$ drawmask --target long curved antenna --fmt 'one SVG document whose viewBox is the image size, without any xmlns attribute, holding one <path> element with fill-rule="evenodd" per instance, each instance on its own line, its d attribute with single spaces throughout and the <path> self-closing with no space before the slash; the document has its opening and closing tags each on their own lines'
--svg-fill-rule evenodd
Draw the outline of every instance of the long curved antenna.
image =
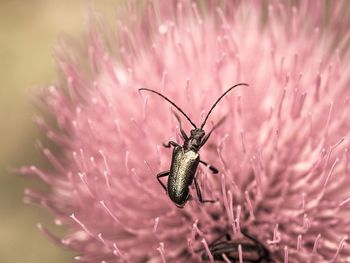
<svg viewBox="0 0 350 263">
<path fill-rule="evenodd" d="M 194 128 L 198 128 L 196 126 L 188 116 L 183 112 L 181 108 L 180 108 L 173 102 L 165 96 L 158 92 L 151 89 L 144 88 L 140 88 L 139 91 L 146 90 L 144 91 L 148 91 L 156 94 L 160 96 L 171 104 L 178 110 L 182 113 L 191 124 Z"/>
<path fill-rule="evenodd" d="M 203 122 L 201 126 L 201 128 L 202 130 L 208 118 L 212 111 L 216 106 L 221 99 L 229 92 L 233 89 L 237 87 L 238 86 L 249 86 L 248 84 L 244 83 L 240 83 L 238 84 L 237 84 L 233 86 L 223 93 L 217 100 L 213 105 L 209 111 Z"/>
</svg>

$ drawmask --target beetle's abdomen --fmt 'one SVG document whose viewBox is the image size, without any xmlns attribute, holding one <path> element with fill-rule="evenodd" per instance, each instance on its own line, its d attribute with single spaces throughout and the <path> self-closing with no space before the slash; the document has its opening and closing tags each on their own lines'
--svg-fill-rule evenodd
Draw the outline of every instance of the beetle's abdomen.
<svg viewBox="0 0 350 263">
<path fill-rule="evenodd" d="M 217 240 L 213 243 L 209 245 L 209 250 L 215 261 L 225 261 L 222 254 L 225 254 L 228 259 L 233 262 L 239 262 L 239 246 L 241 246 L 243 258 L 244 262 L 251 263 L 270 263 L 275 262 L 270 259 L 269 251 L 264 246 L 264 245 L 257 240 L 242 231 L 242 236 L 233 238 L 233 240 Z M 209 260 L 209 257 L 206 251 L 202 255 L 202 260 Z"/>
<path fill-rule="evenodd" d="M 197 169 L 200 157 L 198 153 L 194 151 L 190 150 L 185 151 L 182 146 L 178 146 L 174 148 L 172 160 L 168 182 L 168 193 L 170 198 L 173 202 L 179 206 L 184 205 L 187 200 L 190 185 L 191 185 Z"/>
</svg>

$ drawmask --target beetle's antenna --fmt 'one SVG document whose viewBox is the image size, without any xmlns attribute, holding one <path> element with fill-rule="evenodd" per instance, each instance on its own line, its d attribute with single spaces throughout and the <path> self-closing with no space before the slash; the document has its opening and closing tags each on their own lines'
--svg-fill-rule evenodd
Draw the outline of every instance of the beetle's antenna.
<svg viewBox="0 0 350 263">
<path fill-rule="evenodd" d="M 237 87 L 238 86 L 248 86 L 248 84 L 244 83 L 240 83 L 238 84 L 237 84 L 233 86 L 223 93 L 217 100 L 213 105 L 209 111 L 203 122 L 201 126 L 201 129 L 203 129 L 204 125 L 205 125 L 208 118 L 211 113 L 221 99 L 229 92 L 233 89 Z"/>
<path fill-rule="evenodd" d="M 184 115 L 187 119 L 192 125 L 195 128 L 197 128 L 195 124 L 192 121 L 186 114 L 187 113 L 184 113 L 182 109 L 179 107 L 173 102 L 165 96 L 158 92 L 154 90 L 145 88 L 140 88 L 139 91 L 145 90 L 156 94 L 160 96 L 164 99 L 168 101 L 171 104 Z"/>
</svg>

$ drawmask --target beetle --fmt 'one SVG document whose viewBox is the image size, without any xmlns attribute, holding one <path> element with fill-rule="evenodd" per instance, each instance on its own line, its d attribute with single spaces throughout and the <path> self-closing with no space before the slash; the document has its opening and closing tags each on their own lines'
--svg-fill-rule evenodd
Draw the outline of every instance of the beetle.
<svg viewBox="0 0 350 263">
<path fill-rule="evenodd" d="M 222 240 L 222 237 L 212 242 L 208 247 L 212 256 L 215 261 L 226 261 L 225 258 L 230 260 L 231 262 L 236 263 L 240 262 L 239 256 L 240 250 L 239 246 L 241 246 L 241 253 L 243 262 L 248 263 L 271 263 L 275 262 L 271 259 L 269 251 L 261 242 L 254 238 L 250 235 L 242 231 L 241 234 L 232 239 L 229 234 L 226 234 L 226 240 Z M 202 252 L 202 260 L 210 260 L 207 252 Z M 203 251 L 203 249 L 200 250 Z"/>
<path fill-rule="evenodd" d="M 216 127 L 220 125 L 224 118 L 222 118 L 212 129 L 207 135 L 203 129 L 209 116 L 218 103 L 225 95 L 238 86 L 249 86 L 245 83 L 240 83 L 231 87 L 220 96 L 212 106 L 199 128 L 195 125 L 185 112 L 167 97 L 160 93 L 154 90 L 146 88 L 140 88 L 139 91 L 147 91 L 158 95 L 167 101 L 177 109 L 191 124 L 195 128 L 190 131 L 190 136 L 188 136 L 182 128 L 179 116 L 174 112 L 179 124 L 181 135 L 184 141 L 182 146 L 172 140 L 167 143 L 162 145 L 167 148 L 174 147 L 172 155 L 172 158 L 170 170 L 162 172 L 157 175 L 157 179 L 176 206 L 182 208 L 190 198 L 189 192 L 189 188 L 194 181 L 198 199 L 201 203 L 216 202 L 212 200 L 203 200 L 199 185 L 195 176 L 198 165 L 200 163 L 208 166 L 213 174 L 218 174 L 218 169 L 204 161 L 200 159 L 199 151 L 208 140 L 211 134 Z M 167 188 L 160 178 L 164 177 L 169 176 L 167 184 Z"/>
</svg>

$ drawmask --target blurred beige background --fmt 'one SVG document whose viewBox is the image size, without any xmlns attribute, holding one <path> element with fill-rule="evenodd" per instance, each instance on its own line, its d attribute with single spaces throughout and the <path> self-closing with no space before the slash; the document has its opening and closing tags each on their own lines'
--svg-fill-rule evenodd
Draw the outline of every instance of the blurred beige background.
<svg viewBox="0 0 350 263">
<path fill-rule="evenodd" d="M 52 227 L 52 217 L 42 208 L 32 205 L 23 204 L 23 191 L 26 187 L 39 188 L 45 188 L 40 182 L 10 173 L 9 169 L 23 165 L 35 164 L 44 167 L 43 159 L 34 146 L 34 141 L 42 136 L 32 121 L 33 114 L 38 113 L 30 100 L 30 95 L 37 87 L 44 87 L 55 81 L 55 65 L 52 55 L 53 47 L 62 33 L 72 36 L 80 37 L 84 29 L 87 11 L 87 6 L 93 1 L 73 0 L 0 0 L 0 263 L 45 263 L 72 262 L 73 254 L 55 246 L 37 230 L 36 225 L 39 221 Z M 99 0 L 95 5 L 98 10 L 109 16 L 113 15 L 113 9 L 120 0 Z"/>
</svg>

